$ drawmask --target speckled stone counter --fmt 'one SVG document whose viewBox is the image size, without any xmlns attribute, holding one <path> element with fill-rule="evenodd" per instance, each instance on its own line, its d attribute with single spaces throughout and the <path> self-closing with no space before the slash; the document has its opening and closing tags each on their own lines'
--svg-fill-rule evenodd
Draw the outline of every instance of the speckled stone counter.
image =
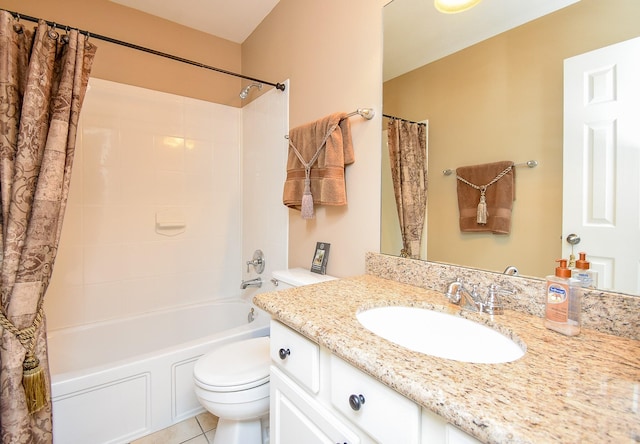
<svg viewBox="0 0 640 444">
<path fill-rule="evenodd" d="M 544 328 L 541 317 L 509 309 L 499 316 L 462 312 L 439 292 L 369 275 L 365 275 L 303 287 L 257 295 L 254 300 L 256 305 L 270 313 L 273 318 L 289 326 L 409 398 L 484 442 L 492 443 L 640 443 L 640 341 L 586 329 L 578 337 L 567 337 Z M 388 305 L 417 306 L 463 316 L 488 325 L 504 333 L 527 348 L 524 357 L 514 362 L 501 364 L 471 364 L 433 357 L 405 349 L 379 337 L 362 327 L 356 319 L 356 313 L 367 308 Z"/>
</svg>

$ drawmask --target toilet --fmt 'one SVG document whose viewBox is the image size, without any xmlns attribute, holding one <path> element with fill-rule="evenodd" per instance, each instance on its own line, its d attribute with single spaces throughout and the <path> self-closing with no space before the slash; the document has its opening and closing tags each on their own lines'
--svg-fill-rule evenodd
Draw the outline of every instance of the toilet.
<svg viewBox="0 0 640 444">
<path fill-rule="evenodd" d="M 228 343 L 216 348 L 200 357 L 194 367 L 195 394 L 200 403 L 205 409 L 219 418 L 213 444 L 262 444 L 268 442 L 267 421 L 269 410 L 269 372 L 270 360 L 269 337 L 258 337 Z M 312 284 L 335 279 L 335 277 L 313 273 L 303 267 L 272 272 L 273 281 L 278 290 Z"/>
</svg>

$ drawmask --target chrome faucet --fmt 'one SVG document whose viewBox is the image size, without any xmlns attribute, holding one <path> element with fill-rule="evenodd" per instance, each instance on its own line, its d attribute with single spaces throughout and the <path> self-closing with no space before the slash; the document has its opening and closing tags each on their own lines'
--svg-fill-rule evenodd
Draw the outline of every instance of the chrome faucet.
<svg viewBox="0 0 640 444">
<path fill-rule="evenodd" d="M 503 273 L 504 274 L 508 275 L 517 276 L 519 275 L 519 271 L 518 270 L 515 266 L 511 265 L 506 267 Z"/>
<path fill-rule="evenodd" d="M 241 284 L 240 288 L 244 290 L 248 287 L 258 287 L 258 288 L 262 286 L 262 282 L 261 277 L 256 277 L 258 278 L 247 280 L 243 280 Z"/>
<path fill-rule="evenodd" d="M 446 293 L 447 298 L 454 304 L 461 305 L 463 309 L 482 313 L 484 304 L 480 296 L 477 291 L 477 285 L 474 284 L 471 293 L 467 290 L 460 279 L 456 278 L 453 282 L 449 283 Z"/>
</svg>

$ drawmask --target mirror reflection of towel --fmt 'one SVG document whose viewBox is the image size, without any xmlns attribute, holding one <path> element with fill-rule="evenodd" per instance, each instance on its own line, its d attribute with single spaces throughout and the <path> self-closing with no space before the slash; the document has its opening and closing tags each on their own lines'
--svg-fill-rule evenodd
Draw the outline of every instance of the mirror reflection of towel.
<svg viewBox="0 0 640 444">
<path fill-rule="evenodd" d="M 459 221 L 461 232 L 492 232 L 496 234 L 509 234 L 510 230 L 513 201 L 515 200 L 515 166 L 502 177 L 486 189 L 485 195 L 488 215 L 486 224 L 478 224 L 477 219 L 477 209 L 480 199 L 480 190 L 470 186 L 457 179 L 457 186 L 458 204 L 460 216 Z M 456 168 L 456 174 L 469 182 L 478 186 L 486 185 L 507 168 L 515 164 L 511 161 L 502 161 L 498 162 Z"/>
<path fill-rule="evenodd" d="M 349 120 L 344 113 L 334 113 L 326 117 L 303 125 L 290 130 L 289 138 L 307 162 L 312 159 L 329 129 L 338 122 L 337 127 L 329 136 L 324 147 L 320 153 L 316 162 L 312 165 L 310 173 L 310 186 L 314 205 L 347 205 L 347 200 L 344 173 L 345 166 L 355 161 Z M 287 175 L 283 192 L 283 204 L 289 207 L 300 210 L 304 188 L 305 170 L 303 165 L 290 148 L 287 163 Z"/>
</svg>

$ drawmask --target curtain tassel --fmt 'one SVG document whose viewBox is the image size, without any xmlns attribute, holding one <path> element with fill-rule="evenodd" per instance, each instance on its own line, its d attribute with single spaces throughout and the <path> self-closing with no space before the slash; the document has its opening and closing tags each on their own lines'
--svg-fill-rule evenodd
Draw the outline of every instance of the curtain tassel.
<svg viewBox="0 0 640 444">
<path fill-rule="evenodd" d="M 301 215 L 303 219 L 310 219 L 314 218 L 314 204 L 313 199 L 310 188 L 310 179 L 307 177 L 305 180 L 304 192 L 303 193 L 301 205 Z"/>
<path fill-rule="evenodd" d="M 477 207 L 477 224 L 486 224 L 488 214 L 485 193 L 486 187 L 482 187 L 481 192 L 480 201 Z"/>
<path fill-rule="evenodd" d="M 27 407 L 30 414 L 37 412 L 47 405 L 47 390 L 44 372 L 40 365 L 39 361 L 32 352 L 28 352 L 23 363 L 23 384 L 26 400 Z"/>
</svg>

